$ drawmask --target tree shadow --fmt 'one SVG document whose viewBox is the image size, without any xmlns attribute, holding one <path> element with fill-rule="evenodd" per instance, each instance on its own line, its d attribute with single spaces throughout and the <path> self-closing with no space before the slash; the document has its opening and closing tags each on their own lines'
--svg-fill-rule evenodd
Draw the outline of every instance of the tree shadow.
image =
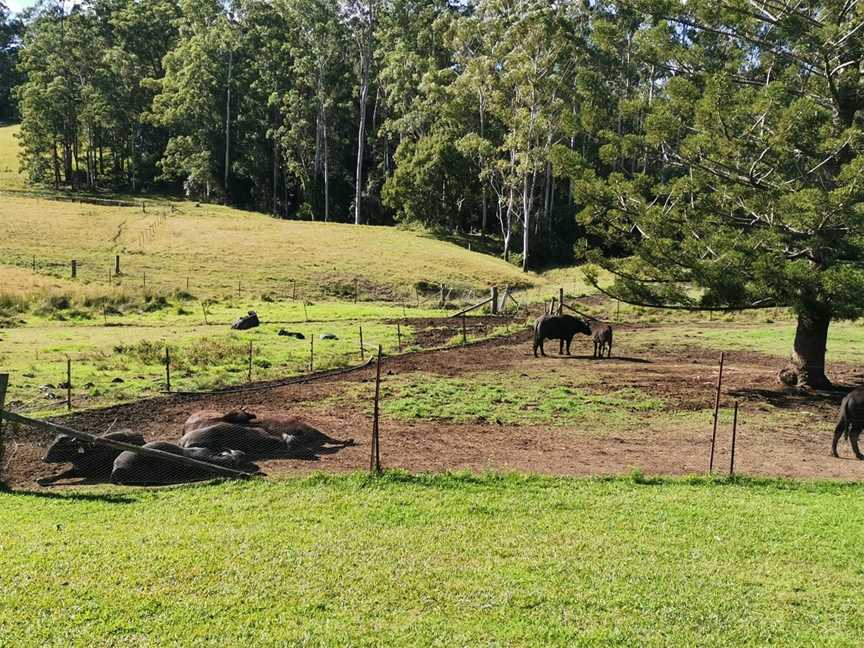
<svg viewBox="0 0 864 648">
<path fill-rule="evenodd" d="M 751 388 L 745 388 L 730 390 L 727 395 L 745 400 L 759 400 L 779 409 L 791 409 L 809 405 L 810 406 L 838 407 L 842 399 L 855 387 L 842 385 L 830 390 L 822 391 L 806 390 L 793 387 L 787 387 L 775 389 Z"/>
<path fill-rule="evenodd" d="M 653 361 L 644 358 L 640 358 L 624 356 L 614 356 L 610 358 L 597 358 L 592 355 L 560 355 L 556 354 L 547 354 L 546 357 L 552 358 L 556 358 L 564 360 L 583 360 L 594 361 L 598 363 L 624 363 L 647 364 L 653 364 Z"/>
<path fill-rule="evenodd" d="M 67 492 L 69 493 L 42 491 L 9 489 L 0 491 L 14 496 L 41 499 L 45 499 L 74 502 L 83 502 L 81 501 L 115 504 L 129 504 L 136 503 L 136 499 L 121 494 Z M 97 484 L 102 482 L 87 481 L 89 482 L 75 482 L 65 485 L 70 486 Z"/>
</svg>

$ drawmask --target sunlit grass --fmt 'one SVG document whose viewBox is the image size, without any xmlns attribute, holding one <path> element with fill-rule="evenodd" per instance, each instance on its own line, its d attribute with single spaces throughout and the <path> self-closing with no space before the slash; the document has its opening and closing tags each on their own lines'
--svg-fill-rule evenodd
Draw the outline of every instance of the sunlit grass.
<svg viewBox="0 0 864 648">
<path fill-rule="evenodd" d="M 864 583 L 857 550 L 864 528 L 864 494 L 860 485 L 794 485 L 783 482 L 625 479 L 591 480 L 525 477 L 407 476 L 395 474 L 374 481 L 360 475 L 155 490 L 87 489 L 85 497 L 0 495 L 0 635 L 9 646 L 130 645 L 414 645 L 617 645 L 626 646 L 857 645 L 864 629 L 857 600 Z"/>
</svg>

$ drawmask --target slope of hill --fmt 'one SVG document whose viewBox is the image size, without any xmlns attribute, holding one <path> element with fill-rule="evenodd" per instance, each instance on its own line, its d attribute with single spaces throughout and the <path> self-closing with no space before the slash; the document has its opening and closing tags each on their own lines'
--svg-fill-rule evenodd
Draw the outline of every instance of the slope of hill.
<svg viewBox="0 0 864 648">
<path fill-rule="evenodd" d="M 493 257 L 472 252 L 420 233 L 392 227 L 360 227 L 346 224 L 276 220 L 265 215 L 212 205 L 144 200 L 133 208 L 60 201 L 32 196 L 9 195 L 0 202 L 0 218 L 5 230 L 0 246 L 0 257 L 6 265 L 33 267 L 39 272 L 68 278 L 72 258 L 78 262 L 78 279 L 91 283 L 106 283 L 116 255 L 121 255 L 121 269 L 128 284 L 171 289 L 185 288 L 187 279 L 196 294 L 219 295 L 242 288 L 282 294 L 296 282 L 306 295 L 353 295 L 355 280 L 366 297 L 389 298 L 414 297 L 414 286 L 431 290 L 441 284 L 462 289 L 484 289 L 493 284 L 527 287 L 539 284 L 537 275 L 525 275 L 515 267 Z M 15 190 L 27 188 L 18 172 L 16 126 L 0 127 L 0 189 Z"/>
</svg>

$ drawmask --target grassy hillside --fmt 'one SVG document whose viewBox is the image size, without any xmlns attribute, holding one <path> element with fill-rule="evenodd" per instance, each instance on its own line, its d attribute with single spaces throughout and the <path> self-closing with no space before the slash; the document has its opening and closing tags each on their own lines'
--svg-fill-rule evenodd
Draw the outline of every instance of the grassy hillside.
<svg viewBox="0 0 864 648">
<path fill-rule="evenodd" d="M 492 284 L 531 287 L 540 281 L 536 275 L 526 276 L 515 267 L 488 255 L 478 254 L 420 233 L 389 227 L 358 227 L 351 225 L 276 220 L 261 214 L 217 206 L 149 199 L 146 211 L 140 207 L 117 207 L 8 196 L 0 202 L 0 219 L 5 229 L 0 243 L 0 259 L 7 265 L 32 267 L 35 258 L 37 271 L 67 278 L 71 259 L 78 260 L 80 281 L 106 284 L 115 253 L 122 255 L 123 284 L 131 287 L 147 285 L 164 289 L 185 288 L 187 277 L 193 292 L 210 296 L 236 292 L 237 284 L 258 292 L 286 293 L 292 280 L 300 284 L 305 295 L 314 296 L 352 293 L 355 278 L 366 294 L 413 297 L 414 285 L 431 287 L 443 283 L 451 287 L 486 290 Z M 22 189 L 24 180 L 18 173 L 16 126 L 0 127 L 0 189 Z M 4 290 L 21 288 L 19 277 L 14 281 L 3 281 Z"/>
<path fill-rule="evenodd" d="M 793 485 L 782 483 L 675 481 L 645 484 L 623 479 L 602 481 L 512 477 L 405 477 L 390 474 L 376 481 L 357 475 L 148 491 L 84 491 L 81 496 L 0 495 L 0 642 L 10 646 L 171 645 L 413 645 L 627 646 L 858 645 L 864 627 L 857 600 L 864 583 L 858 557 L 864 507 L 861 485 Z"/>
</svg>

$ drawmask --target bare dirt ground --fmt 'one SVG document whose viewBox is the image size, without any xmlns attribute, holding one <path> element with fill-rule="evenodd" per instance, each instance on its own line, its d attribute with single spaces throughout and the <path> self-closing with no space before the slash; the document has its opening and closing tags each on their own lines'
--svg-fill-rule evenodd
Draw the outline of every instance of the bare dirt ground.
<svg viewBox="0 0 864 648">
<path fill-rule="evenodd" d="M 577 426 L 537 425 L 460 424 L 430 420 L 411 422 L 381 419 L 382 464 L 410 471 L 519 471 L 559 475 L 599 475 L 627 473 L 636 468 L 647 474 L 680 475 L 707 471 L 711 433 L 711 418 L 719 352 L 693 347 L 665 350 L 636 344 L 640 328 L 621 326 L 616 331 L 615 357 L 600 361 L 590 358 L 591 344 L 587 337 L 574 340 L 573 357 L 558 357 L 555 342 L 547 345 L 548 358 L 534 359 L 527 329 L 506 337 L 461 348 L 413 353 L 384 360 L 383 379 L 414 372 L 469 379 L 472 373 L 538 371 L 569 377 L 591 376 L 593 390 L 635 388 L 666 401 L 668 410 L 647 416 L 645 425 L 583 429 Z M 839 400 L 852 385 L 864 383 L 864 375 L 853 366 L 833 364 L 829 371 L 839 387 L 835 393 L 813 393 L 785 388 L 775 378 L 782 359 L 749 352 L 727 352 L 722 403 L 727 407 L 736 399 L 742 404 L 735 461 L 738 474 L 794 478 L 864 480 L 864 462 L 855 461 L 844 444 L 839 460 L 828 455 Z M 186 417 L 194 410 L 244 407 L 260 415 L 296 414 L 334 437 L 355 439 L 358 445 L 318 456 L 315 460 L 267 460 L 258 463 L 269 476 L 277 477 L 319 471 L 337 472 L 368 469 L 369 463 L 374 366 L 348 374 L 258 391 L 202 396 L 173 396 L 71 415 L 57 422 L 94 433 L 127 427 L 143 432 L 148 440 L 177 440 Z M 54 471 L 38 460 L 46 440 L 14 431 L 7 452 L 5 478 L 12 487 L 34 488 L 34 478 Z M 460 320 L 414 321 L 418 329 L 430 329 L 419 338 L 438 341 L 462 333 Z M 721 473 L 728 471 L 730 435 L 727 421 L 719 428 L 715 467 Z M 358 383 L 368 385 L 369 399 L 353 406 L 333 405 L 333 398 Z M 486 330 L 499 324 L 478 324 Z"/>
</svg>

